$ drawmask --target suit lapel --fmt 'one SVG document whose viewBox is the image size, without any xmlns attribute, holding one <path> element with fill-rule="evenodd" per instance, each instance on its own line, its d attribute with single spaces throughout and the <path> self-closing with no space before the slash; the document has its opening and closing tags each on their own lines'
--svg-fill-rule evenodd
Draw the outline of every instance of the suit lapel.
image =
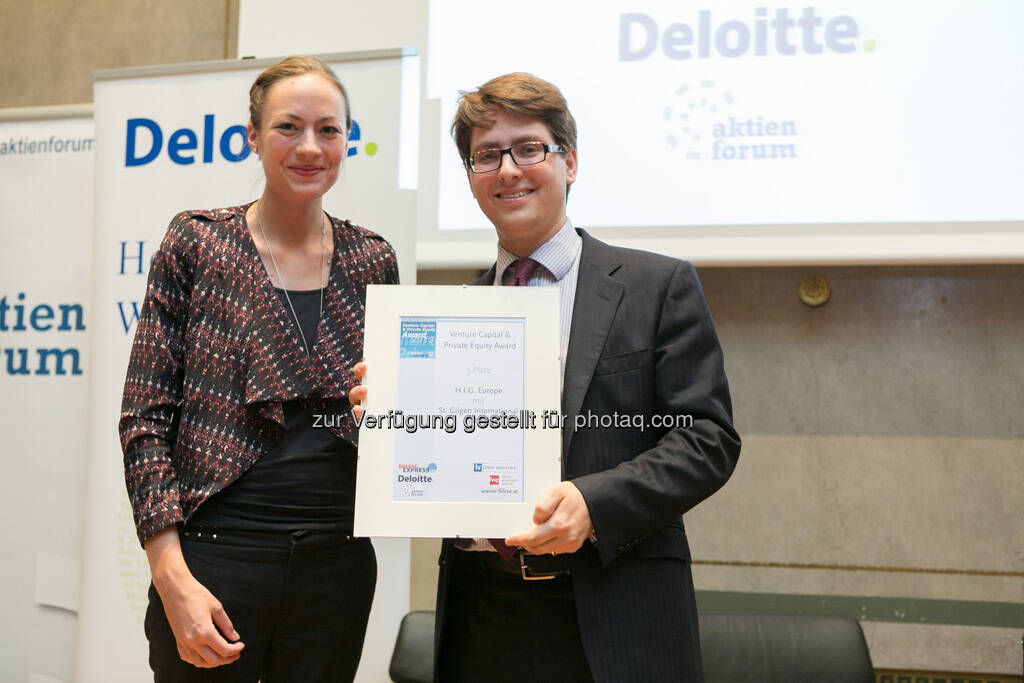
<svg viewBox="0 0 1024 683">
<path fill-rule="evenodd" d="M 581 230 L 583 242 L 565 369 L 561 412 L 567 416 L 562 428 L 563 468 L 566 462 L 574 430 L 572 426 L 580 409 L 607 338 L 624 290 L 624 285 L 610 276 L 622 265 L 607 246 L 591 237 Z"/>
<path fill-rule="evenodd" d="M 562 399 L 562 412 L 566 417 L 562 427 L 563 475 L 574 430 L 572 426 L 583 402 L 624 290 L 624 285 L 610 276 L 622 265 L 611 249 L 582 230 L 577 229 L 583 240 L 564 376 Z M 493 264 L 488 272 L 475 281 L 473 285 L 493 285 L 497 267 Z"/>
<path fill-rule="evenodd" d="M 496 274 L 496 264 L 493 264 L 489 270 L 471 284 L 475 286 L 478 285 L 493 286 Z"/>
</svg>

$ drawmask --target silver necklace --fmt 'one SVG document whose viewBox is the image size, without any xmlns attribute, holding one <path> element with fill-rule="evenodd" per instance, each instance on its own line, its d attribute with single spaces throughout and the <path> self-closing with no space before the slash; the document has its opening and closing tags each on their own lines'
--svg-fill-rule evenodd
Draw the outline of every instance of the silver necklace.
<svg viewBox="0 0 1024 683">
<path fill-rule="evenodd" d="M 272 264 L 283 289 L 285 297 L 299 331 L 303 346 L 308 357 L 310 354 L 310 349 L 304 334 L 303 329 L 289 295 L 289 291 L 277 264 L 261 221 L 259 202 L 257 202 L 255 208 L 257 224 L 271 259 Z M 326 220 L 324 216 L 321 221 L 320 240 L 321 253 L 320 292 L 320 305 L 318 323 L 323 314 L 324 283 L 326 264 L 326 251 L 324 243 L 326 230 Z"/>
</svg>

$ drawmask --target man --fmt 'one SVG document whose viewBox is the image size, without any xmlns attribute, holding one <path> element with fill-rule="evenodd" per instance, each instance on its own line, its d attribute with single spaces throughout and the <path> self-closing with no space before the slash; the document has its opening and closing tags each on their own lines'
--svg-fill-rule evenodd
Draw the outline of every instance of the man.
<svg viewBox="0 0 1024 683">
<path fill-rule="evenodd" d="M 447 539 L 442 545 L 436 619 L 436 674 L 440 682 L 559 682 L 702 681 L 696 609 L 682 514 L 720 488 L 734 469 L 741 443 L 731 423 L 731 405 L 719 344 L 692 265 L 656 254 L 611 247 L 572 227 L 565 213 L 567 194 L 577 174 L 576 125 L 558 88 L 529 74 L 508 74 L 463 95 L 452 128 L 474 197 L 497 231 L 499 246 L 495 265 L 477 284 L 558 285 L 561 295 L 564 421 L 562 435 L 564 481 L 548 490 L 535 508 L 533 529 L 500 541 Z M 645 426 L 603 428 L 599 418 L 616 415 L 642 419 Z M 493 549 L 507 545 L 517 552 L 507 561 Z M 670 429 L 658 425 L 664 420 L 681 424 Z M 588 424 L 576 430 L 577 415 Z"/>
<path fill-rule="evenodd" d="M 474 197 L 496 230 L 499 244 L 497 262 L 479 284 L 508 283 L 521 259 L 534 258 L 527 284 L 559 286 L 563 296 L 563 457 L 565 481 L 549 490 L 535 508 L 534 529 L 504 540 L 533 554 L 504 564 L 497 553 L 459 548 L 450 540 L 443 543 L 437 617 L 438 673 L 441 681 L 576 681 L 592 679 L 600 682 L 701 680 L 702 676 L 695 604 L 682 514 L 721 487 L 734 469 L 741 443 L 731 423 L 731 407 L 721 352 L 697 277 L 690 264 L 650 253 L 613 248 L 572 227 L 565 214 L 567 194 L 577 174 L 576 124 L 556 86 L 527 74 L 508 74 L 463 95 L 452 128 Z M 603 428 L 588 417 L 643 415 L 645 428 Z M 669 430 L 652 425 L 653 418 L 689 416 L 693 422 Z M 533 562 L 551 580 L 525 581 Z M 577 431 L 577 415 L 588 424 Z"/>
</svg>

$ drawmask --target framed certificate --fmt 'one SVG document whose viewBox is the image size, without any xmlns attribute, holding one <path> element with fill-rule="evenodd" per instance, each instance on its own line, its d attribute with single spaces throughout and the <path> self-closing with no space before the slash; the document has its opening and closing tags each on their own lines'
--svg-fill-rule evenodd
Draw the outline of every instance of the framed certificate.
<svg viewBox="0 0 1024 683">
<path fill-rule="evenodd" d="M 533 509 L 546 489 L 560 480 L 561 456 L 559 305 L 557 287 L 370 286 L 367 290 L 364 354 L 368 370 L 363 382 L 369 392 L 360 421 L 354 533 L 361 536 L 444 537 L 503 537 L 532 528 Z"/>
</svg>

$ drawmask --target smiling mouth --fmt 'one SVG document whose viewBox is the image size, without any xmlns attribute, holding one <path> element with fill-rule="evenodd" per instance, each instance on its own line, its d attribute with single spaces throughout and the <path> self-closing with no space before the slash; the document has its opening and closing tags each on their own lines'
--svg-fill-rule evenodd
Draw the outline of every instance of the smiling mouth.
<svg viewBox="0 0 1024 683">
<path fill-rule="evenodd" d="M 520 192 L 512 193 L 498 193 L 496 197 L 503 199 L 515 199 L 527 196 L 533 192 L 533 190 L 525 190 Z"/>
<path fill-rule="evenodd" d="M 292 170 L 297 173 L 305 175 L 311 175 L 316 173 L 320 171 L 322 167 L 292 167 Z"/>
</svg>

